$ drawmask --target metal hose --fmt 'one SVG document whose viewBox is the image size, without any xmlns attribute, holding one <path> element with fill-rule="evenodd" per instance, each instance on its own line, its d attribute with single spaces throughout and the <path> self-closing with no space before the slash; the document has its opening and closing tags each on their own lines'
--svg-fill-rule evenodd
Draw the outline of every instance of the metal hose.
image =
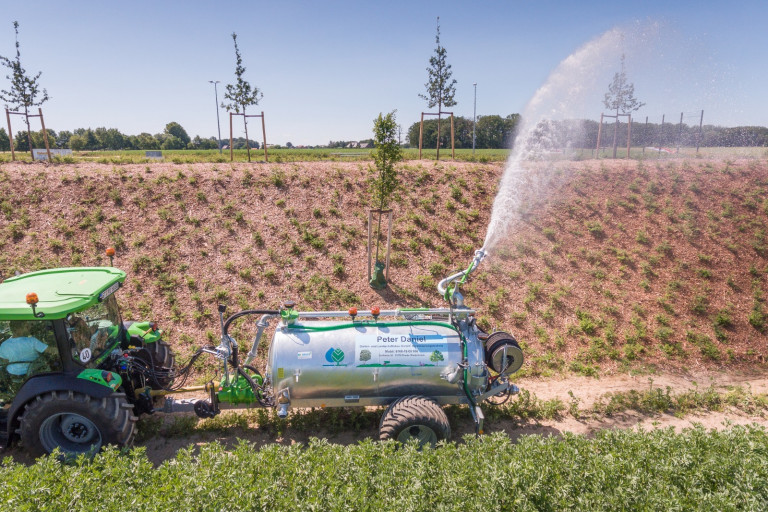
<svg viewBox="0 0 768 512">
<path fill-rule="evenodd" d="M 256 314 L 259 315 L 279 315 L 281 311 L 277 310 L 245 310 L 240 312 L 239 312 L 232 315 L 226 319 L 223 325 L 223 336 L 228 336 L 228 330 L 231 323 L 235 320 L 243 316 L 252 315 Z"/>
</svg>

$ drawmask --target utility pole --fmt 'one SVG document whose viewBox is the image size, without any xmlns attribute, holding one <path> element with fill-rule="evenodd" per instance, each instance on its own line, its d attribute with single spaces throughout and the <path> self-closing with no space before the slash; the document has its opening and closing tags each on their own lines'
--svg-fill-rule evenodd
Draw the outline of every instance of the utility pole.
<svg viewBox="0 0 768 512">
<path fill-rule="evenodd" d="M 217 121 L 218 135 L 217 144 L 221 155 L 222 150 L 220 130 L 219 107 L 217 93 L 217 84 L 221 82 L 212 80 L 208 82 L 214 85 L 215 92 L 216 110 Z"/>
<path fill-rule="evenodd" d="M 703 115 L 704 111 L 702 109 L 701 111 L 700 124 L 699 128 L 699 132 L 697 142 L 696 152 L 698 155 L 700 145 L 701 143 L 702 136 L 703 122 Z"/>
<path fill-rule="evenodd" d="M 473 114 L 473 132 L 472 143 L 473 141 L 472 148 L 472 155 L 476 154 L 475 153 L 476 130 L 476 101 L 477 83 L 473 83 L 474 91 Z"/>
<path fill-rule="evenodd" d="M 642 153 L 644 156 L 645 152 L 645 147 L 647 143 L 648 129 L 648 116 L 646 116 L 645 124 L 645 128 L 643 138 L 643 144 Z"/>
</svg>

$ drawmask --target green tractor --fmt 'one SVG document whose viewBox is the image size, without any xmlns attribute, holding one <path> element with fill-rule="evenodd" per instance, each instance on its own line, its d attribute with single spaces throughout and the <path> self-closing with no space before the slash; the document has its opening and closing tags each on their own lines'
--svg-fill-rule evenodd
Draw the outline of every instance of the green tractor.
<svg viewBox="0 0 768 512">
<path fill-rule="evenodd" d="M 57 448 L 66 456 L 94 453 L 107 444 L 123 446 L 131 442 L 138 414 L 153 411 L 153 398 L 148 391 L 162 389 L 172 380 L 174 357 L 154 322 L 123 322 L 115 295 L 127 276 L 124 272 L 112 267 L 85 267 L 44 270 L 9 278 L 0 284 L 0 441 L 6 446 L 18 437 L 27 451 L 35 455 L 50 453 Z"/>
</svg>

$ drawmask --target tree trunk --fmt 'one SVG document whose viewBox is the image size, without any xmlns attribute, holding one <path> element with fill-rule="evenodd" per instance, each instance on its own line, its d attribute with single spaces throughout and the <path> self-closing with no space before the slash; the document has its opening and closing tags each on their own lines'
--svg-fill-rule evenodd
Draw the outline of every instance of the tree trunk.
<svg viewBox="0 0 768 512">
<path fill-rule="evenodd" d="M 247 124 L 247 120 L 245 106 L 243 109 L 244 122 L 246 141 L 247 156 L 249 164 L 251 162 L 250 151 L 248 136 Z"/>
<path fill-rule="evenodd" d="M 380 236 L 381 226 L 381 222 L 383 213 L 382 212 L 383 208 L 380 208 L 378 214 L 378 224 L 376 236 L 376 253 L 374 262 L 378 264 L 379 258 Z"/>
<path fill-rule="evenodd" d="M 32 158 L 32 161 L 34 161 L 33 145 L 32 143 L 30 125 L 29 120 L 28 107 L 25 106 L 25 119 L 27 130 L 28 141 L 30 154 Z"/>
<path fill-rule="evenodd" d="M 613 158 L 616 159 L 617 157 L 617 146 L 618 142 L 617 138 L 619 119 L 619 113 L 617 109 L 616 114 L 615 127 L 614 131 L 613 142 Z"/>
<path fill-rule="evenodd" d="M 439 160 L 440 137 L 440 120 L 441 116 L 439 111 L 438 113 L 438 117 L 437 134 L 437 147 L 436 160 Z"/>
</svg>

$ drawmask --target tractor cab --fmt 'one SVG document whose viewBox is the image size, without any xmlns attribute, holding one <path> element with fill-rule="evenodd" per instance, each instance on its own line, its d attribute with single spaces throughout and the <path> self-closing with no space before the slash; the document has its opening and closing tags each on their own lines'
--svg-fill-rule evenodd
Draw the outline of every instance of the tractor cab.
<svg viewBox="0 0 768 512">
<path fill-rule="evenodd" d="M 14 401 L 15 395 L 28 380 L 43 373 L 62 372 L 75 375 L 86 369 L 96 368 L 112 350 L 127 340 L 126 330 L 122 325 L 114 293 L 125 279 L 125 273 L 116 268 L 70 268 L 39 271 L 7 279 L 0 286 L 0 403 L 4 409 Z"/>
<path fill-rule="evenodd" d="M 126 278 L 125 272 L 114 267 L 81 267 L 43 270 L 9 278 L 0 283 L 0 440 L 10 442 L 14 432 L 20 432 L 22 440 L 32 452 L 45 453 L 59 447 L 66 453 L 84 453 L 110 443 L 120 444 L 132 436 L 135 417 L 123 391 L 124 384 L 115 362 L 117 355 L 130 347 L 149 347 L 153 357 L 168 359 L 167 346 L 159 341 L 160 333 L 153 322 L 123 322 L 115 295 Z"/>
</svg>

